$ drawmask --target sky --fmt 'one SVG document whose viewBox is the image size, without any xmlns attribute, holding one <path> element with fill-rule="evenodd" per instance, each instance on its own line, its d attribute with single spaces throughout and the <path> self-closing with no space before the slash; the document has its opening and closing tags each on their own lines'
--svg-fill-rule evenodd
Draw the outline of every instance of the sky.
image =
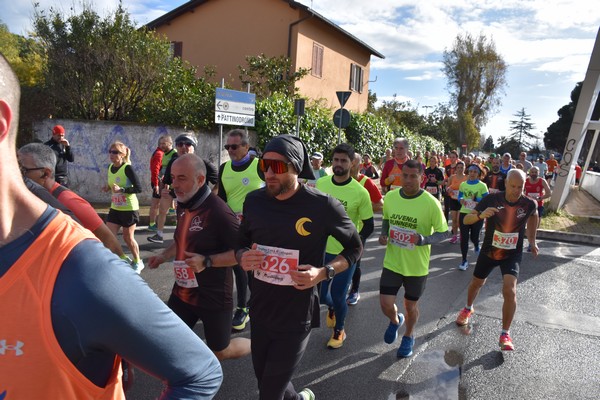
<svg viewBox="0 0 600 400">
<path fill-rule="evenodd" d="M 600 24 L 600 13 L 595 2 L 586 0 L 309 0 L 299 0 L 384 55 L 385 59 L 372 56 L 369 88 L 377 95 L 378 100 L 391 100 L 395 95 L 397 100 L 410 102 L 421 114 L 426 115 L 439 103 L 447 103 L 450 97 L 442 69 L 443 51 L 451 49 L 456 36 L 468 33 L 475 37 L 483 34 L 494 42 L 497 51 L 507 64 L 507 86 L 501 96 L 502 105 L 480 132 L 487 137 L 491 135 L 497 144 L 499 137 L 510 135 L 510 122 L 516 119 L 515 114 L 524 108 L 534 126 L 532 133 L 538 135 L 542 145 L 543 133 L 549 125 L 558 119 L 557 110 L 570 102 L 570 94 L 577 83 L 584 80 Z M 0 10 L 0 18 L 12 33 L 26 35 L 31 29 L 34 0 L 7 0 Z M 186 2 L 185 0 L 121 0 L 124 6 L 138 24 L 147 23 Z M 87 0 L 101 16 L 115 10 L 119 0 Z M 70 7 L 81 1 L 36 0 L 43 9 L 54 8 L 68 12 Z"/>
</svg>

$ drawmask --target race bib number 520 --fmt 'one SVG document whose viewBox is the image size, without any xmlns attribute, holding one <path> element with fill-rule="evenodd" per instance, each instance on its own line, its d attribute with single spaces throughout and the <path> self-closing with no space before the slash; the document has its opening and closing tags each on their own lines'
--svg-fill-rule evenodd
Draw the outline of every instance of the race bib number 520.
<svg viewBox="0 0 600 400">
<path fill-rule="evenodd" d="M 254 277 L 265 282 L 277 285 L 284 285 L 289 286 L 294 285 L 294 282 L 289 274 L 291 270 L 295 272 L 298 268 L 299 260 L 299 250 L 286 249 L 268 246 L 258 245 L 256 249 L 262 251 L 265 255 L 265 259 L 260 269 L 254 270 Z"/>
</svg>

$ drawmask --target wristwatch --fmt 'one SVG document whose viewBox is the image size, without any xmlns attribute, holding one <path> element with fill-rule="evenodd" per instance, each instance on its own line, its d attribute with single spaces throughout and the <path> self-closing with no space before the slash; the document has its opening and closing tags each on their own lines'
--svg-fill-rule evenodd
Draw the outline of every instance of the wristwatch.
<svg viewBox="0 0 600 400">
<path fill-rule="evenodd" d="M 203 264 L 204 268 L 211 268 L 213 264 L 211 259 L 210 256 L 205 256 L 204 261 L 203 259 Z"/>
<path fill-rule="evenodd" d="M 331 265 L 327 265 L 324 267 L 326 271 L 326 277 L 327 281 L 330 281 L 334 278 L 335 274 L 335 270 Z"/>
</svg>

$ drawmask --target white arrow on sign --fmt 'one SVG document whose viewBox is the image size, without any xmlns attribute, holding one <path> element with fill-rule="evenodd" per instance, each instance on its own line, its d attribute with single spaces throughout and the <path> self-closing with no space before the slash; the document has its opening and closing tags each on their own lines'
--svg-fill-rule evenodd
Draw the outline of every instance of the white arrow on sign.
<svg viewBox="0 0 600 400">
<path fill-rule="evenodd" d="M 255 104 L 236 102 L 219 100 L 215 102 L 215 111 L 223 112 L 227 112 L 248 115 L 255 115 Z"/>
</svg>

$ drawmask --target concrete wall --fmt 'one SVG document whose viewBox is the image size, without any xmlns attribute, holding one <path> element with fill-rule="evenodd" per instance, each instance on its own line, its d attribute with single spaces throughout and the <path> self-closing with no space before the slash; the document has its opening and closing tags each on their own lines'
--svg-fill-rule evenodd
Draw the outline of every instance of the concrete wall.
<svg viewBox="0 0 600 400">
<path fill-rule="evenodd" d="M 585 176 L 582 187 L 584 190 L 590 194 L 600 202 L 600 173 L 590 171 L 586 171 Z"/>
<path fill-rule="evenodd" d="M 37 138 L 45 142 L 51 138 L 51 128 L 57 124 L 63 125 L 74 154 L 74 162 L 69 164 L 69 172 L 70 188 L 90 202 L 95 203 L 110 203 L 110 194 L 100 191 L 107 181 L 107 170 L 110 163 L 108 153 L 111 143 L 117 140 L 121 141 L 131 149 L 131 162 L 144 191 L 138 195 L 141 204 L 148 205 L 151 199 L 149 161 L 161 135 L 168 134 L 174 139 L 180 134 L 187 131 L 179 127 L 138 125 L 120 122 L 96 121 L 84 121 L 54 119 L 41 122 L 34 126 Z M 211 161 L 216 167 L 218 163 L 219 133 L 196 133 L 199 144 L 195 152 L 204 159 Z M 221 154 L 221 163 L 229 159 L 227 152 L 223 150 Z M 226 139 L 226 132 L 224 132 L 223 144 Z M 251 144 L 256 142 L 251 138 Z"/>
</svg>

